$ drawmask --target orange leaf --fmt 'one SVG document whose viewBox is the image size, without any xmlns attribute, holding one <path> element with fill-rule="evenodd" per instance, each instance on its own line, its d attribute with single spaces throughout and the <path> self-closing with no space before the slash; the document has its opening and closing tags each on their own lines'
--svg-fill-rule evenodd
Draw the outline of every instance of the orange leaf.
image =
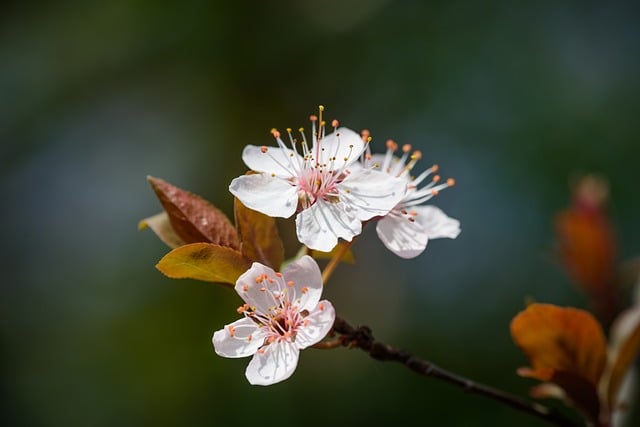
<svg viewBox="0 0 640 427">
<path fill-rule="evenodd" d="M 515 342 L 528 357 L 533 368 L 522 368 L 518 370 L 519 375 L 538 379 L 547 382 L 552 382 L 560 386 L 575 405 L 583 410 L 593 419 L 597 419 L 599 412 L 599 403 L 597 389 L 606 361 L 606 340 L 601 326 L 589 312 L 573 308 L 564 308 L 549 304 L 531 304 L 511 321 L 511 333 Z"/>
<path fill-rule="evenodd" d="M 144 219 L 139 222 L 138 227 L 141 231 L 148 227 L 152 229 L 157 236 L 166 244 L 171 248 L 175 248 L 186 244 L 176 233 L 171 225 L 167 213 L 163 211 L 163 212 Z"/>
<path fill-rule="evenodd" d="M 270 217 L 261 213 L 250 209 L 244 206 L 236 197 L 234 203 L 235 220 L 236 226 L 241 242 L 241 251 L 243 255 L 253 261 L 259 262 L 276 270 L 279 270 L 284 260 L 284 247 L 276 225 L 275 218 Z"/>
<path fill-rule="evenodd" d="M 148 176 L 148 180 L 168 215 L 171 224 L 176 234 L 186 243 L 209 242 L 235 249 L 240 249 L 240 244 L 236 230 L 224 213 L 199 196 L 174 186 L 161 179 Z"/>
<path fill-rule="evenodd" d="M 220 283 L 235 284 L 239 276 L 250 268 L 251 262 L 238 251 L 230 248 L 210 243 L 194 243 L 176 248 L 163 257 L 156 266 L 162 273 L 171 278 L 187 278 Z"/>
</svg>

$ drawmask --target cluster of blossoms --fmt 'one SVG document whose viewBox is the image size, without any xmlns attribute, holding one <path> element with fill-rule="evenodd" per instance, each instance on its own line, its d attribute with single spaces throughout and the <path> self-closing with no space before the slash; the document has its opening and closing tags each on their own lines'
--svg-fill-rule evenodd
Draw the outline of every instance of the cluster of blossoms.
<svg viewBox="0 0 640 427">
<path fill-rule="evenodd" d="M 417 188 L 425 179 L 437 171 L 437 166 L 431 167 L 414 179 L 409 173 L 420 157 L 419 151 L 407 156 L 412 147 L 407 145 L 401 158 L 393 156 L 397 146 L 393 141 L 387 144 L 388 152 L 383 155 L 372 155 L 369 147 L 370 137 L 366 131 L 361 135 L 345 127 L 340 127 L 337 120 L 332 121 L 333 132 L 325 135 L 325 123 L 316 116 L 311 116 L 312 138 L 311 144 L 300 128 L 301 141 L 294 138 L 291 129 L 286 129 L 291 148 L 284 143 L 278 130 L 271 130 L 278 147 L 247 145 L 242 154 L 243 161 L 255 174 L 245 175 L 232 180 L 229 191 L 250 208 L 270 216 L 288 218 L 297 212 L 296 227 L 298 240 L 311 249 L 329 253 L 336 245 L 339 237 L 349 242 L 362 232 L 362 223 L 375 218 L 382 218 L 377 227 L 378 236 L 388 248 L 401 257 L 410 258 L 417 256 L 425 249 L 429 238 L 447 237 L 454 238 L 460 233 L 459 222 L 446 216 L 441 210 L 431 206 L 418 206 L 445 188 L 454 184 L 453 179 L 438 185 L 439 176 L 435 175 L 427 186 Z"/>
<path fill-rule="evenodd" d="M 394 156 L 397 146 L 393 141 L 388 141 L 386 155 L 371 155 L 368 131 L 359 134 L 332 121 L 333 132 L 327 134 L 321 105 L 319 116 L 311 116 L 311 140 L 307 139 L 303 129 L 299 129 L 300 139 L 294 137 L 291 129 L 285 130 L 291 147 L 286 145 L 279 130 L 271 130 L 278 147 L 248 145 L 243 149 L 242 159 L 252 172 L 234 179 L 229 186 L 230 192 L 247 207 L 271 217 L 289 218 L 296 213 L 296 230 L 299 241 L 310 249 L 325 252 L 333 250 L 341 238 L 349 242 L 362 232 L 363 224 L 377 219 L 377 234 L 386 247 L 402 258 L 413 258 L 423 252 L 429 239 L 443 237 L 456 238 L 460 231 L 459 222 L 447 216 L 438 208 L 421 205 L 440 191 L 455 184 L 452 178 L 441 184 L 435 165 L 415 177 L 409 174 L 422 155 L 405 144 L 401 157 Z M 335 313 L 329 301 L 321 301 L 322 279 L 318 265 L 312 258 L 305 256 L 291 263 L 281 274 L 257 262 L 236 281 L 235 289 L 246 303 L 237 310 L 245 317 L 215 332 L 213 342 L 216 352 L 223 357 L 254 357 L 245 371 L 250 384 L 271 385 L 288 378 L 296 367 L 299 350 L 312 346 L 324 338 L 333 325 Z M 429 177 L 429 183 L 419 187 Z"/>
</svg>

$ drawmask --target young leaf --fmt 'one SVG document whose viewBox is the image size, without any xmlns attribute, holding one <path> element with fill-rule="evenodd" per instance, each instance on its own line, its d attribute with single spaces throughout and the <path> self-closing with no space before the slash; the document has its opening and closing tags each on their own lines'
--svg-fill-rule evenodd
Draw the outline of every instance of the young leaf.
<svg viewBox="0 0 640 427">
<path fill-rule="evenodd" d="M 144 219 L 139 222 L 138 227 L 141 231 L 148 227 L 151 228 L 160 239 L 171 248 L 175 248 L 186 244 L 176 233 L 171 225 L 167 213 L 164 211 L 160 213 Z"/>
<path fill-rule="evenodd" d="M 200 280 L 234 285 L 239 276 L 249 269 L 252 263 L 238 251 L 230 248 L 210 243 L 193 243 L 174 249 L 161 259 L 156 266 L 162 273 L 171 278 L 190 278 Z"/>
<path fill-rule="evenodd" d="M 224 213 L 199 196 L 179 188 L 159 178 L 149 177 L 147 178 L 168 215 L 171 224 L 176 234 L 186 243 L 209 242 L 222 246 L 237 249 L 241 248 L 236 230 Z"/>
<path fill-rule="evenodd" d="M 517 371 L 519 375 L 557 384 L 562 388 L 573 404 L 584 411 L 593 420 L 597 420 L 600 410 L 597 388 L 605 366 L 607 354 L 606 340 L 600 324 L 589 312 L 573 308 L 564 308 L 549 304 L 534 303 L 518 314 L 511 322 L 511 333 L 515 342 L 527 356 L 533 368 L 521 368 Z"/>
<path fill-rule="evenodd" d="M 241 251 L 244 256 L 253 261 L 259 262 L 272 268 L 277 271 L 280 269 L 284 259 L 284 246 L 277 229 L 275 219 L 246 207 L 236 197 L 234 203 L 235 222 L 240 239 L 242 243 L 241 247 Z"/>
</svg>

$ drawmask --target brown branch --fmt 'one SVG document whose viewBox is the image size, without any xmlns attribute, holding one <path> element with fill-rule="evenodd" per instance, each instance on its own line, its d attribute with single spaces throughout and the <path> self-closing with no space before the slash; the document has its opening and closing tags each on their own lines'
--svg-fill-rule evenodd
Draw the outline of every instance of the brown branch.
<svg viewBox="0 0 640 427">
<path fill-rule="evenodd" d="M 380 361 L 391 361 L 400 363 L 422 376 L 435 378 L 453 384 L 468 393 L 482 395 L 518 410 L 524 412 L 558 426 L 571 427 L 582 427 L 582 424 L 569 418 L 557 410 L 519 397 L 471 380 L 445 370 L 426 360 L 421 359 L 408 352 L 396 349 L 375 339 L 370 328 L 363 326 L 356 328 L 352 326 L 342 318 L 336 317 L 333 330 L 341 335 L 338 339 L 341 345 L 351 348 L 356 347 L 366 352 L 373 358 Z M 336 347 L 334 339 L 331 345 L 317 348 L 332 348 Z"/>
</svg>

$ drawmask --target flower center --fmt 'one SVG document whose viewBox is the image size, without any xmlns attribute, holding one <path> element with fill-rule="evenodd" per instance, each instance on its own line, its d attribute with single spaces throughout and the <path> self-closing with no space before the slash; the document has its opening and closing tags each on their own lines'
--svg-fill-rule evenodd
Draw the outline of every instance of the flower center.
<svg viewBox="0 0 640 427">
<path fill-rule="evenodd" d="M 321 200 L 332 203 L 340 203 L 340 190 L 339 185 L 350 172 L 345 168 L 352 155 L 360 155 L 352 152 L 353 146 L 348 147 L 347 155 L 338 161 L 338 154 L 340 150 L 340 136 L 338 130 L 339 120 L 332 120 L 331 125 L 339 142 L 332 147 L 323 146 L 326 124 L 322 118 L 324 107 L 319 106 L 319 116 L 314 115 L 310 116 L 312 127 L 311 131 L 314 145 L 310 148 L 303 128 L 299 129 L 301 141 L 294 137 L 291 128 L 286 129 L 290 141 L 291 149 L 284 142 L 279 131 L 273 128 L 271 132 L 279 146 L 285 153 L 289 153 L 288 160 L 284 164 L 272 156 L 272 159 L 276 161 L 291 174 L 290 182 L 298 188 L 298 211 L 307 209 L 317 201 Z M 262 152 L 269 156 L 268 147 L 262 146 Z M 335 151 L 327 153 L 327 149 Z"/>
</svg>

